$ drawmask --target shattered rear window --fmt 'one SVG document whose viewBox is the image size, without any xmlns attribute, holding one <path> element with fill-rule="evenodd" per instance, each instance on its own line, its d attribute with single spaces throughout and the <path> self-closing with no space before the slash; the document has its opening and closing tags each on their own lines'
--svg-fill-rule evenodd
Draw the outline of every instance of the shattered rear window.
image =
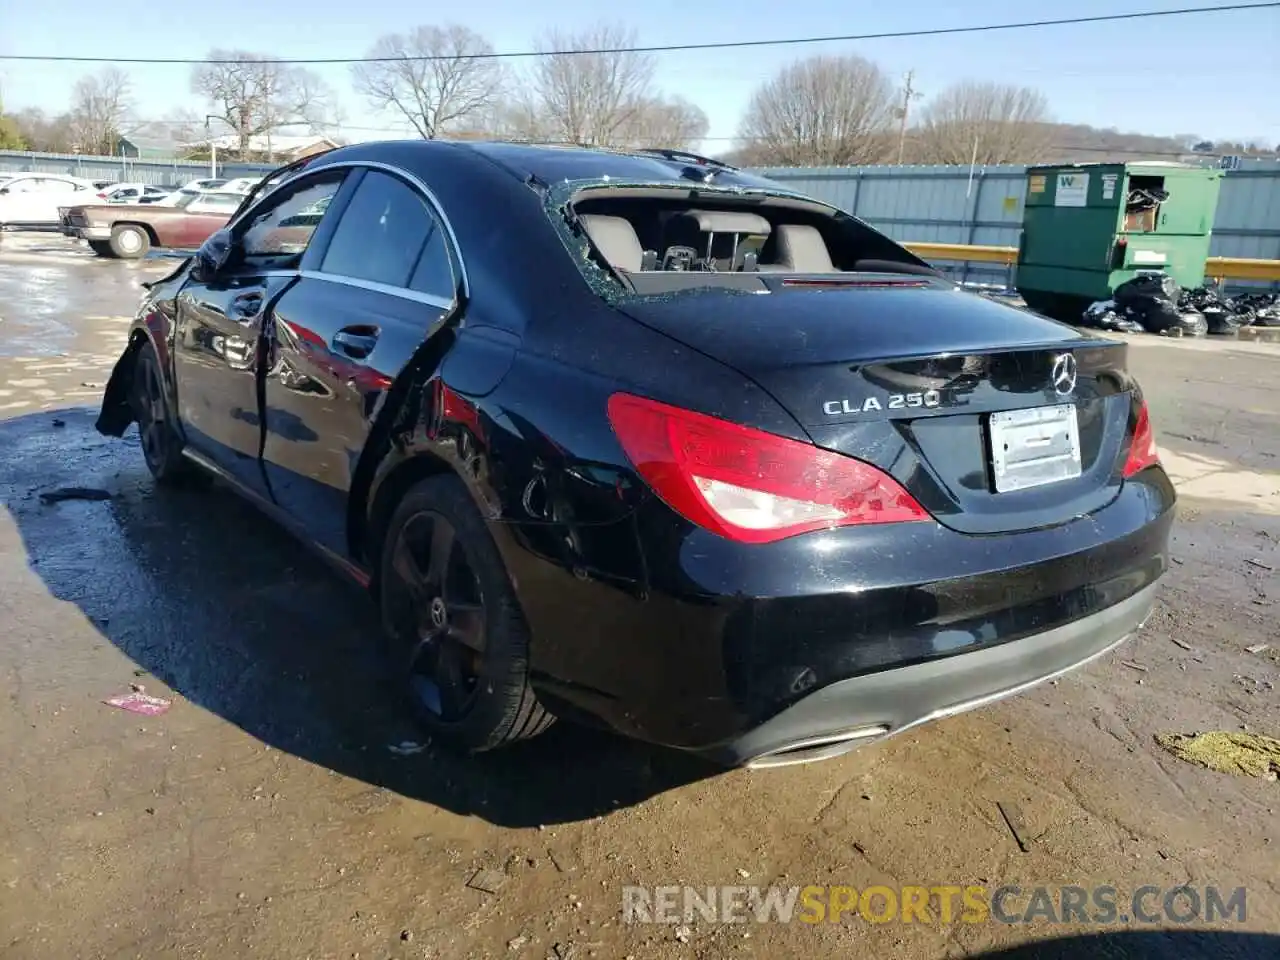
<svg viewBox="0 0 1280 960">
<path fill-rule="evenodd" d="M 605 296 L 668 294 L 689 289 L 767 293 L 798 285 L 781 282 L 790 277 L 822 278 L 824 286 L 861 283 L 854 273 L 934 273 L 923 261 L 861 221 L 810 198 L 784 191 L 659 183 L 593 182 L 563 182 L 546 190 L 547 209 L 588 282 Z"/>
</svg>

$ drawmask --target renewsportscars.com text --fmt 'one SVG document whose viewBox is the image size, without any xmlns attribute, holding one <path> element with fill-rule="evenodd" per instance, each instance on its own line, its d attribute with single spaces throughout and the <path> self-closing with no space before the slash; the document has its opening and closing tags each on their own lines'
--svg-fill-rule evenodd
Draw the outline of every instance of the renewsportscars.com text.
<svg viewBox="0 0 1280 960">
<path fill-rule="evenodd" d="M 1010 884 L 991 888 L 977 885 L 869 886 L 861 889 L 845 885 L 776 887 L 736 886 L 691 887 L 687 886 L 624 887 L 622 893 L 623 922 L 677 924 L 698 921 L 733 923 L 836 923 L 840 922 L 954 924 L 1004 923 L 1105 924 L 1127 923 L 1180 924 L 1226 920 L 1243 923 L 1246 918 L 1246 888 L 1140 886 L 1128 893 L 1106 884 L 1091 887 L 1071 885 L 1022 887 Z"/>
</svg>

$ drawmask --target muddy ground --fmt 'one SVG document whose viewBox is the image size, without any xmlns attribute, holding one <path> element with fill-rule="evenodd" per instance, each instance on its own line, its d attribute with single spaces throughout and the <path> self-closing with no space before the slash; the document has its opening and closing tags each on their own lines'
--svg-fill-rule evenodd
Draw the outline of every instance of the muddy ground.
<svg viewBox="0 0 1280 960">
<path fill-rule="evenodd" d="M 135 439 L 107 441 L 91 429 L 98 396 L 139 295 L 138 282 L 165 266 L 101 261 L 62 238 L 0 239 L 0 916 L 0 958 L 372 958 L 962 957 L 1052 938 L 1106 934 L 1111 943 L 1069 942 L 1064 956 L 1277 956 L 1280 918 L 1280 783 L 1209 772 L 1174 759 L 1154 744 L 1155 734 L 1211 729 L 1280 734 L 1280 346 L 1130 337 L 1167 463 L 1182 492 L 1174 558 L 1153 622 L 1120 651 L 1051 685 L 825 764 L 758 772 L 720 772 L 669 753 L 563 725 L 521 748 L 465 763 L 430 749 L 403 757 L 388 747 L 420 738 L 395 707 L 373 646 L 374 618 L 365 600 L 229 492 L 174 493 L 153 488 Z M 624 885 L 886 884 L 1113 885 L 1124 898 L 1140 885 L 1248 888 L 1245 922 L 1089 925 L 954 923 L 624 924 L 620 911 Z M 101 703 L 136 684 L 175 703 L 165 716 L 142 718 Z M 112 499 L 43 504 L 39 492 L 68 485 L 105 488 Z M 1023 853 L 996 803 L 1021 808 Z M 493 894 L 466 886 L 479 869 L 497 871 Z"/>
</svg>

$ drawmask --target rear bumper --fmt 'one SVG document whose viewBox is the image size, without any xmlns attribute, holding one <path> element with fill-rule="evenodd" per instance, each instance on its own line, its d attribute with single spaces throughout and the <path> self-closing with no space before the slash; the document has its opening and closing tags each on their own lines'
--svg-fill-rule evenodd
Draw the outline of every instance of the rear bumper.
<svg viewBox="0 0 1280 960">
<path fill-rule="evenodd" d="M 812 693 L 747 734 L 702 753 L 728 765 L 775 766 L 832 758 L 869 742 L 897 734 L 917 725 L 976 708 L 1018 693 L 1081 666 L 1115 648 L 1142 627 L 1152 610 L 1156 589 L 1154 585 L 1102 611 L 1053 630 L 965 654 L 837 681 Z"/>
<path fill-rule="evenodd" d="M 544 524 L 511 541 L 514 524 L 497 531 L 535 640 L 531 653 L 531 677 L 545 703 L 568 716 L 592 718 L 626 735 L 739 763 L 807 738 L 837 735 L 864 723 L 897 729 L 1007 692 L 1082 662 L 1134 630 L 1153 587 L 1166 571 L 1176 495 L 1164 471 L 1154 467 L 1129 480 L 1112 505 L 1058 527 L 994 536 L 963 535 L 934 523 L 887 525 L 802 535 L 769 545 L 739 545 L 691 527 L 652 500 L 626 520 L 564 532 Z M 935 679 L 887 713 L 867 690 L 898 689 L 955 670 L 954 684 Z M 577 568 L 566 565 L 565 536 L 572 538 Z M 866 697 L 874 710 L 853 709 Z M 989 671 L 992 683 L 974 686 Z"/>
<path fill-rule="evenodd" d="M 100 226 L 65 226 L 62 232 L 67 235 L 87 240 L 108 240 L 111 236 L 111 228 Z"/>
</svg>

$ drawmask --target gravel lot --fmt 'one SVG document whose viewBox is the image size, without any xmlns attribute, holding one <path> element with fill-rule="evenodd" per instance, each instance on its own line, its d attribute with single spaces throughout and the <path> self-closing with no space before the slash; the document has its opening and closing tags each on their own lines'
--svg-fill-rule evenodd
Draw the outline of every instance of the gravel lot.
<svg viewBox="0 0 1280 960">
<path fill-rule="evenodd" d="M 466 763 L 429 749 L 403 756 L 388 748 L 419 737 L 394 707 L 374 651 L 371 606 L 232 494 L 155 491 L 135 441 L 100 438 L 91 422 L 144 281 L 172 263 L 102 261 L 68 240 L 7 235 L 0 242 L 0 734 L 0 958 L 404 958 L 929 957 L 1054 955 L 1045 940 L 1100 935 L 1111 942 L 1061 945 L 1067 956 L 1280 956 L 1280 784 L 1208 771 L 1177 760 L 1154 743 L 1156 734 L 1214 730 L 1280 733 L 1280 345 L 1131 337 L 1131 361 L 1149 396 L 1161 448 L 1182 495 L 1173 566 L 1151 625 L 1113 656 L 1014 700 L 938 723 L 830 763 L 760 772 L 720 772 L 658 750 L 563 725 L 520 749 Z M 1111 885 L 1121 891 L 1186 884 L 1248 889 L 1244 923 L 868 923 L 624 924 L 621 893 L 625 885 L 1021 885 Z M 136 683 L 174 703 L 163 717 L 139 717 L 101 703 Z M 62 486 L 102 487 L 112 499 L 43 504 L 38 493 Z M 1024 853 L 997 805 L 1020 807 Z M 466 886 L 478 869 L 495 871 L 485 892 Z"/>
</svg>

